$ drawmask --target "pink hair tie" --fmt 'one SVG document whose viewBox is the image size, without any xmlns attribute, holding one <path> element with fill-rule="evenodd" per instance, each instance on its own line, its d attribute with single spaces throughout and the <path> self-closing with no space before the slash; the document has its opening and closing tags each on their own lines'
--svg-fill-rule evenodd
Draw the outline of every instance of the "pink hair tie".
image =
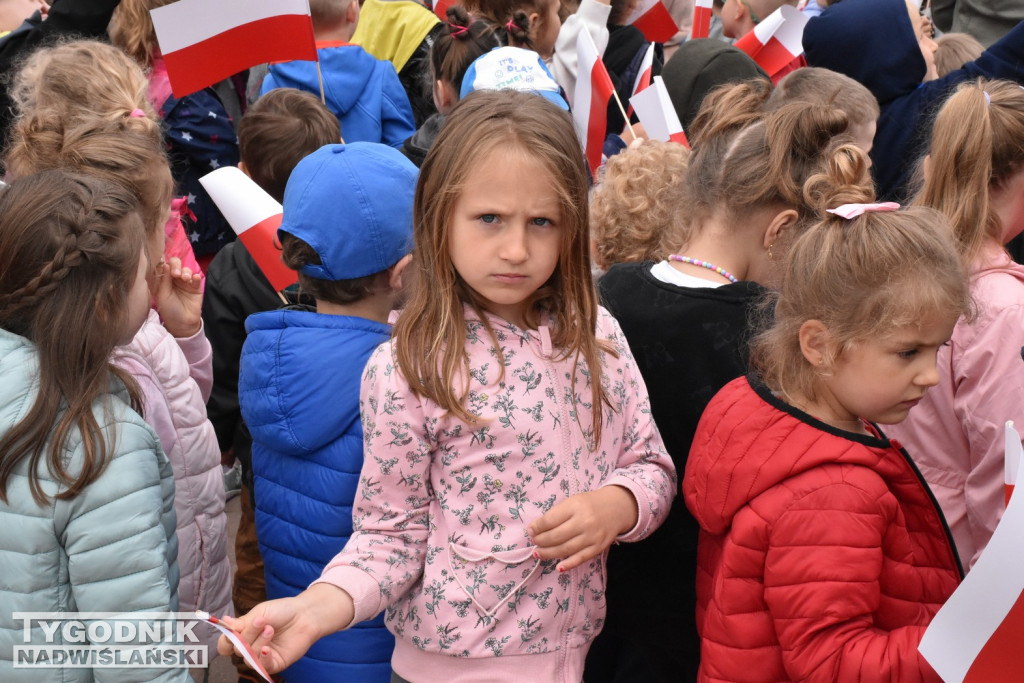
<svg viewBox="0 0 1024 683">
<path fill-rule="evenodd" d="M 455 24 L 449 22 L 450 34 L 453 38 L 460 38 L 469 31 L 469 26 L 463 26 Z"/>
<path fill-rule="evenodd" d="M 147 116 L 144 111 L 140 109 L 136 108 L 130 112 L 129 116 L 133 118 L 139 118 Z"/>
<path fill-rule="evenodd" d="M 512 33 L 514 29 L 519 29 L 518 25 L 515 24 L 514 19 L 510 19 L 507 23 L 506 26 L 506 30 L 510 33 Z"/>
<path fill-rule="evenodd" d="M 900 204 L 893 202 L 886 202 L 882 203 L 861 203 L 845 204 L 833 209 L 828 209 L 827 212 L 841 217 L 847 219 L 852 219 L 861 215 L 867 212 L 884 212 L 895 211 L 900 208 Z"/>
</svg>

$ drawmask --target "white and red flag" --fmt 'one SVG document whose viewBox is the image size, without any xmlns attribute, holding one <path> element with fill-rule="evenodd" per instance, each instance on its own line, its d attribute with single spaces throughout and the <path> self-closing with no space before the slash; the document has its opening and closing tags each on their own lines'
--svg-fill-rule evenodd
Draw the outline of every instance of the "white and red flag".
<svg viewBox="0 0 1024 683">
<path fill-rule="evenodd" d="M 633 88 L 631 92 L 630 98 L 649 87 L 652 83 L 653 71 L 653 64 L 655 43 L 651 43 L 648 47 L 640 66 Z M 631 104 L 626 115 L 632 116 L 633 112 Z"/>
<path fill-rule="evenodd" d="M 317 57 L 314 34 L 307 0 L 180 0 L 150 11 L 174 96 L 183 97 L 255 65 L 275 61 L 304 60 L 316 61 Z"/>
<path fill-rule="evenodd" d="M 765 70 L 771 78 L 803 53 L 802 36 L 806 24 L 809 19 L 804 13 L 789 5 L 783 5 L 755 26 L 753 30 L 737 40 L 734 46 L 746 53 Z"/>
<path fill-rule="evenodd" d="M 297 273 L 287 268 L 281 260 L 281 248 L 277 238 L 277 231 L 283 219 L 283 210 L 281 205 L 240 170 L 233 166 L 224 166 L 200 178 L 201 183 L 251 255 L 275 291 L 281 291 L 297 281 Z"/>
<path fill-rule="evenodd" d="M 1004 482 L 1005 486 L 1005 504 L 1008 505 L 1013 492 L 1021 460 L 1024 453 L 1020 435 L 1015 428 L 1012 421 L 1008 421 L 1005 426 Z"/>
<path fill-rule="evenodd" d="M 632 97 L 630 102 L 646 132 L 649 139 L 676 142 L 685 146 L 689 146 L 684 130 L 672 103 L 662 77 L 654 77 L 652 86 Z"/>
<path fill-rule="evenodd" d="M 707 38 L 709 34 L 712 15 L 713 0 L 695 0 L 690 39 Z"/>
<path fill-rule="evenodd" d="M 443 21 L 447 22 L 448 20 L 446 14 L 448 8 L 453 5 L 459 4 L 458 0 L 437 0 L 434 2 L 433 9 L 434 13 Z"/>
<path fill-rule="evenodd" d="M 585 30 L 580 32 L 577 41 L 578 74 L 575 88 L 572 112 L 591 172 L 595 178 L 600 166 L 607 125 L 607 111 L 609 100 L 614 94 L 614 86 L 591 35 Z"/>
<path fill-rule="evenodd" d="M 919 651 L 945 682 L 986 683 L 1021 680 L 1024 674 L 1024 593 L 1024 541 L 1024 497 L 1010 498 L 1002 518 L 984 550 L 963 582 L 932 620 L 919 646 Z M 1019 457 L 1021 449 L 1020 436 L 1009 422 L 1006 427 L 1007 463 Z M 1018 467 L 1013 483 L 1020 479 Z"/>
<path fill-rule="evenodd" d="M 659 43 L 663 43 L 671 39 L 679 30 L 675 21 L 661 0 L 639 0 L 638 6 L 627 19 L 627 24 L 632 24 L 642 32 L 647 40 Z"/>
</svg>

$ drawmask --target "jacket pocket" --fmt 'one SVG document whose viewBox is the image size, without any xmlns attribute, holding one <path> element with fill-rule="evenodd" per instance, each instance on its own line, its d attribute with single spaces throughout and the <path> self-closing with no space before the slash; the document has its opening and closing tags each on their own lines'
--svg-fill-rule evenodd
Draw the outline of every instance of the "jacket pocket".
<svg viewBox="0 0 1024 683">
<path fill-rule="evenodd" d="M 453 577 L 481 614 L 488 617 L 494 616 L 499 609 L 529 583 L 541 565 L 541 561 L 533 556 L 536 549 L 533 545 L 511 550 L 497 551 L 473 549 L 450 541 L 448 545 L 448 560 Z"/>
</svg>

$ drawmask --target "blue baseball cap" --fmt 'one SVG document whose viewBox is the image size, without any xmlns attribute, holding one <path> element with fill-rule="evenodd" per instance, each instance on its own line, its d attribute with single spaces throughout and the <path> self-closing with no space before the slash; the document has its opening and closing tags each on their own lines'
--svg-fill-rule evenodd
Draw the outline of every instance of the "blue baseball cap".
<svg viewBox="0 0 1024 683">
<path fill-rule="evenodd" d="M 334 281 L 358 278 L 381 272 L 391 267 L 413 249 L 413 199 L 418 169 L 400 152 L 386 145 L 366 142 L 325 145 L 298 163 L 292 172 L 286 186 L 283 204 L 283 219 L 277 234 L 287 233 L 301 239 L 312 247 L 321 259 L 322 265 L 307 264 L 300 269 L 302 273 L 314 279 Z"/>
<path fill-rule="evenodd" d="M 469 67 L 461 84 L 460 99 L 477 90 L 516 90 L 536 93 L 551 101 L 564 110 L 570 109 L 561 94 L 559 86 L 537 53 L 533 51 L 520 48 L 506 46 L 494 49 L 476 59 Z"/>
</svg>

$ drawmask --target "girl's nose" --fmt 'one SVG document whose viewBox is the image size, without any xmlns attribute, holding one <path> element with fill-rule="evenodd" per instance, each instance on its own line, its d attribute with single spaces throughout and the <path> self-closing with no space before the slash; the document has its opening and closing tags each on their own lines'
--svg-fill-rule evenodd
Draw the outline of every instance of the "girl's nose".
<svg viewBox="0 0 1024 683">
<path fill-rule="evenodd" d="M 525 261 L 528 256 L 528 250 L 526 242 L 527 231 L 524 226 L 517 226 L 511 228 L 507 231 L 502 244 L 500 255 L 502 259 L 508 262 L 517 264 Z"/>
</svg>

